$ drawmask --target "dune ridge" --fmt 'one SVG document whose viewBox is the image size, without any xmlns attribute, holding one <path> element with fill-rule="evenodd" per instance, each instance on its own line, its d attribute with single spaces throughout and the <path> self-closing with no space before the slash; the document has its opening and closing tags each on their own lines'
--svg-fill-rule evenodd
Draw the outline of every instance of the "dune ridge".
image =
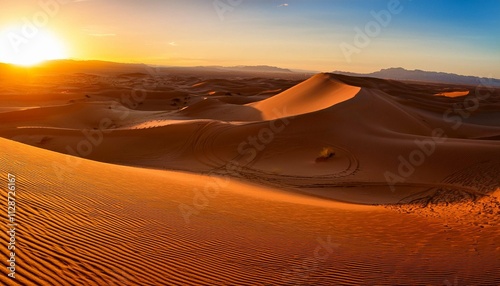
<svg viewBox="0 0 500 286">
<path fill-rule="evenodd" d="M 263 119 L 268 120 L 276 119 L 278 116 L 275 110 L 282 106 L 286 107 L 286 116 L 292 116 L 309 113 L 320 110 L 325 109 L 334 105 L 352 98 L 359 92 L 360 87 L 350 86 L 336 80 L 327 74 L 319 74 L 279 94 L 267 99 L 253 103 L 247 104 L 260 111 L 263 115 Z"/>
</svg>

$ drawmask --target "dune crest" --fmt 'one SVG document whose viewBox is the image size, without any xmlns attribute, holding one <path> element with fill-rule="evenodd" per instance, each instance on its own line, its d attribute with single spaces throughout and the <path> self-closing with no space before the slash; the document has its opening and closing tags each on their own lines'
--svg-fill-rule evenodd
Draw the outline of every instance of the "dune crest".
<svg viewBox="0 0 500 286">
<path fill-rule="evenodd" d="M 436 94 L 436 96 L 441 96 L 453 98 L 456 97 L 460 97 L 469 95 L 470 92 L 468 91 L 451 91 L 449 92 L 444 92 Z"/>
<path fill-rule="evenodd" d="M 343 83 L 334 79 L 328 74 L 319 74 L 279 94 L 267 99 L 254 103 L 247 104 L 261 112 L 264 120 L 278 119 L 280 115 L 276 113 L 276 110 L 286 110 L 286 116 L 293 116 L 312 112 L 325 109 L 344 101 L 351 99 L 360 91 L 360 87 L 352 86 Z"/>
</svg>

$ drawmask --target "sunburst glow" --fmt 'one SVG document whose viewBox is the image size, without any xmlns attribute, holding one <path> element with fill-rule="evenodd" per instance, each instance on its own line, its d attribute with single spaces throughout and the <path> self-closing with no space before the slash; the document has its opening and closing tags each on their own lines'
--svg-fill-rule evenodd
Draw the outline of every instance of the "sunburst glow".
<svg viewBox="0 0 500 286">
<path fill-rule="evenodd" d="M 67 50 L 64 44 L 57 36 L 50 32 L 41 30 L 31 37 L 27 37 L 20 33 L 16 33 L 9 29 L 8 31 L 3 33 L 4 37 L 0 37 L 4 40 L 0 44 L 0 62 L 1 62 L 24 66 L 32 66 L 48 60 L 61 59 L 68 58 Z"/>
</svg>

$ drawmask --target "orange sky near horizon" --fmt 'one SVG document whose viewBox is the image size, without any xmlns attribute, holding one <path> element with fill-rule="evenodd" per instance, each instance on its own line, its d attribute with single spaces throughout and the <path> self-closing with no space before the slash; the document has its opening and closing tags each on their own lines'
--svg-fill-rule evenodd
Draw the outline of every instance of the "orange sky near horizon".
<svg viewBox="0 0 500 286">
<path fill-rule="evenodd" d="M 5 4 L 0 12 L 0 61 L 5 62 L 15 57 L 27 61 L 23 54 L 32 49 L 32 58 L 46 57 L 47 59 L 61 57 L 85 60 L 89 59 L 136 63 L 183 66 L 218 65 L 228 66 L 241 65 L 267 65 L 316 71 L 343 70 L 357 72 L 369 72 L 390 67 L 439 71 L 500 78 L 500 54 L 498 50 L 499 36 L 495 11 L 500 11 L 500 5 L 491 4 L 476 13 L 484 13 L 476 28 L 453 28 L 454 20 L 434 19 L 426 9 L 438 9 L 431 1 L 423 1 L 418 4 L 402 0 L 372 1 L 320 0 L 313 2 L 301 0 L 286 1 L 204 0 L 174 1 L 147 0 L 143 1 L 125 0 L 58 0 L 24 1 L 4 0 Z M 430 29 L 426 21 L 435 23 L 435 30 Z M 457 11 L 469 8 L 456 6 Z M 442 1 L 452 6 L 454 1 Z"/>
</svg>

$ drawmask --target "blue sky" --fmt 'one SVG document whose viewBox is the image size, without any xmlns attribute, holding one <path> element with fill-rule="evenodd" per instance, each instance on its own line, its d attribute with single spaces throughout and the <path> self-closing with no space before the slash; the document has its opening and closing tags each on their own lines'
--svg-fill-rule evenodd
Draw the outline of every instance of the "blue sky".
<svg viewBox="0 0 500 286">
<path fill-rule="evenodd" d="M 500 1 L 489 0 L 469 1 L 433 0 L 226 0 L 60 0 L 65 2 L 45 27 L 65 41 L 72 58 L 154 63 L 169 65 L 268 65 L 320 71 L 344 70 L 358 72 L 369 72 L 389 67 L 398 67 L 459 73 L 459 74 L 500 77 Z M 7 27 L 21 27 L 25 18 L 30 18 L 41 9 L 37 0 L 2 0 L 5 4 L 0 12 L 0 29 Z M 372 24 L 377 23 L 372 14 L 387 11 L 391 17 L 386 26 L 379 25 L 378 29 Z M 365 28 L 371 24 L 373 29 L 367 43 L 358 46 L 355 40 L 359 30 L 366 34 Z M 398 8 L 399 13 L 389 12 L 391 4 Z"/>
</svg>

